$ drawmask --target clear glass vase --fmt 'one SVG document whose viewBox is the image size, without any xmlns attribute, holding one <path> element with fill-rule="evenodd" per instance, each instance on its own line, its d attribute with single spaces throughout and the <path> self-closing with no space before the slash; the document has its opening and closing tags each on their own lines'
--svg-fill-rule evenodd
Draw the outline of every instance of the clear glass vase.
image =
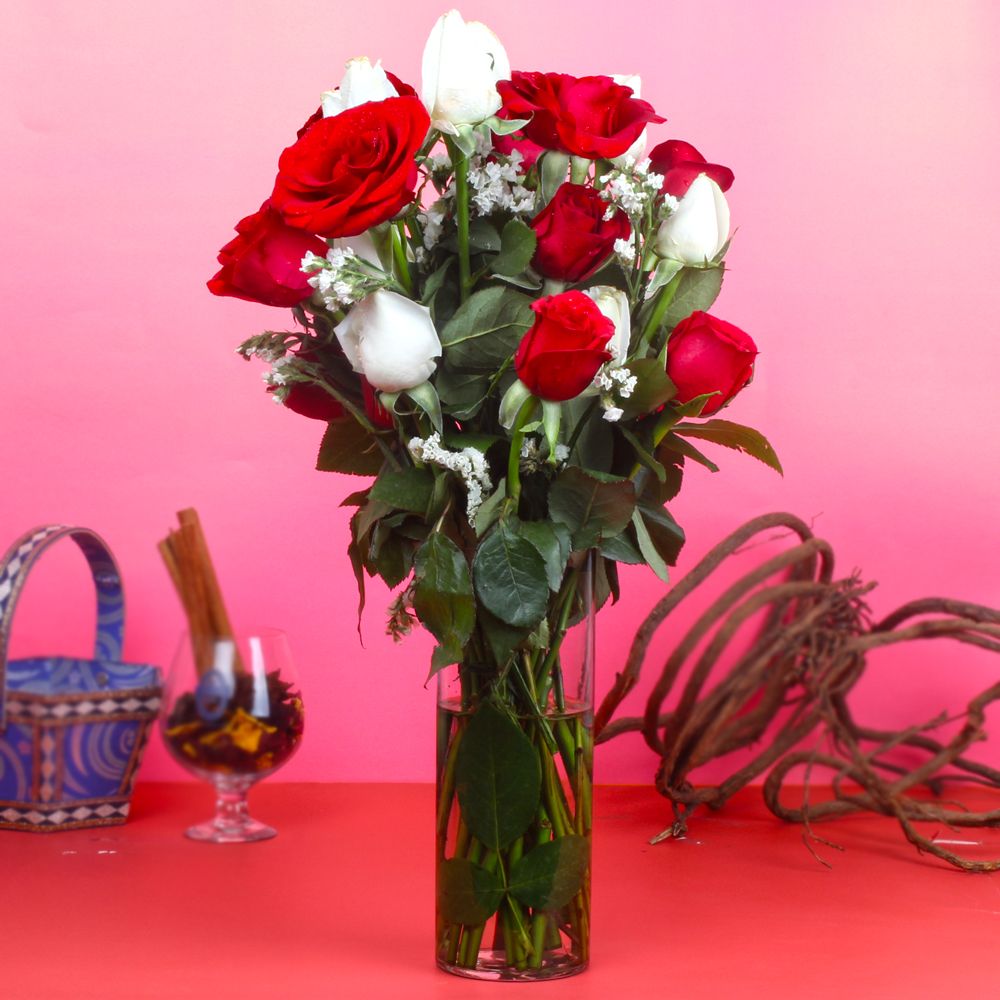
<svg viewBox="0 0 1000 1000">
<path fill-rule="evenodd" d="M 590 559 L 569 570 L 547 616 L 548 643 L 523 643 L 508 659 L 483 657 L 486 662 L 467 662 L 438 674 L 438 737 L 436 853 L 436 962 L 445 971 L 473 979 L 513 981 L 545 980 L 582 973 L 589 961 L 592 803 L 594 608 Z"/>
</svg>

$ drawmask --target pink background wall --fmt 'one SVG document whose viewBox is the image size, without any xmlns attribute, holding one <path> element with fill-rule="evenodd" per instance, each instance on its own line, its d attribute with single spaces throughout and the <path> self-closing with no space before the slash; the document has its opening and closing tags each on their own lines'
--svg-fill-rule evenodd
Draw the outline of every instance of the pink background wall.
<svg viewBox="0 0 1000 1000">
<path fill-rule="evenodd" d="M 346 518 L 338 503 L 356 484 L 311 470 L 322 426 L 268 404 L 257 371 L 232 353 L 245 335 L 286 322 L 286 312 L 210 296 L 203 286 L 233 225 L 269 193 L 278 154 L 350 57 L 365 52 L 416 84 L 423 42 L 440 8 L 424 2 L 355 5 L 301 1 L 35 3 L 7 2 L 0 79 L 2 130 L 3 389 L 0 393 L 0 544 L 40 521 L 75 522 L 95 527 L 109 539 L 126 573 L 130 613 L 127 653 L 133 659 L 167 662 L 183 619 L 154 548 L 182 506 L 200 509 L 235 616 L 285 626 L 297 649 L 309 713 L 307 741 L 282 778 L 343 780 L 428 779 L 432 772 L 433 694 L 422 687 L 429 644 L 421 635 L 396 648 L 382 635 L 385 592 L 372 585 L 361 649 L 354 630 L 354 584 L 345 555 Z M 856 566 L 881 584 L 870 602 L 882 614 L 908 598 L 942 594 L 1000 606 L 997 548 L 1000 332 L 994 245 L 1000 225 L 998 124 L 1000 7 L 992 2 L 733 2 L 600 4 L 507 3 L 466 3 L 465 16 L 486 20 L 504 40 L 515 68 L 643 74 L 644 94 L 669 121 L 654 138 L 682 137 L 737 172 L 730 199 L 738 231 L 717 313 L 750 331 L 762 349 L 756 382 L 726 415 L 768 432 L 787 468 L 785 480 L 735 453 L 722 452 L 718 476 L 694 468 L 675 510 L 690 536 L 680 573 L 724 534 L 752 515 L 778 509 L 795 510 L 835 545 L 844 574 Z M 986 655 L 950 645 L 927 646 L 877 660 L 858 702 L 869 719 L 888 724 L 911 723 L 952 707 L 997 674 Z M 85 650 L 91 610 L 82 560 L 67 546 L 33 580 L 18 618 L 14 652 Z M 624 573 L 626 597 L 599 625 L 599 693 L 623 661 L 629 635 L 663 588 L 647 571 Z M 601 780 L 648 781 L 655 761 L 636 737 L 599 752 Z M 145 777 L 180 774 L 157 743 L 147 757 Z M 1000 764 L 1000 732 L 983 754 Z M 57 616 L 45 606 L 43 591 L 61 601 Z"/>
</svg>

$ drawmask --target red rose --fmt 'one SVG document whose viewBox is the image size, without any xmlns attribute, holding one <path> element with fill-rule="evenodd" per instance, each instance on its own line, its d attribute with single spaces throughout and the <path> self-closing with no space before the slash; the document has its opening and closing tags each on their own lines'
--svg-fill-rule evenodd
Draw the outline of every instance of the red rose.
<svg viewBox="0 0 1000 1000">
<path fill-rule="evenodd" d="M 393 416 L 381 403 L 376 391 L 363 374 L 360 378 L 365 412 L 372 424 L 377 428 L 389 429 L 394 426 Z"/>
<path fill-rule="evenodd" d="M 301 139 L 304 134 L 315 124 L 323 119 L 323 111 L 321 105 L 312 113 L 298 130 L 296 134 L 296 139 Z"/>
<path fill-rule="evenodd" d="M 385 75 L 396 91 L 397 96 L 418 96 L 416 90 L 410 85 L 403 82 L 394 74 L 385 70 Z M 301 138 L 316 122 L 322 120 L 324 117 L 322 105 L 315 110 L 297 132 L 297 138 Z"/>
<path fill-rule="evenodd" d="M 649 155 L 652 171 L 665 177 L 660 191 L 681 199 L 699 174 L 704 173 L 719 185 L 722 191 L 727 191 L 735 179 L 732 170 L 722 165 L 707 163 L 704 157 L 690 144 L 681 140 L 668 140 L 655 147 Z"/>
<path fill-rule="evenodd" d="M 703 416 L 711 415 L 732 399 L 751 380 L 757 349 L 752 339 L 736 326 L 699 310 L 677 324 L 670 336 L 667 346 L 666 372 L 677 389 L 676 401 L 683 403 L 703 394 L 715 392 L 708 400 L 702 412 Z"/>
<path fill-rule="evenodd" d="M 323 387 L 314 383 L 294 383 L 288 387 L 288 392 L 284 400 L 284 406 L 303 416 L 328 422 L 344 416 L 344 409 Z M 273 391 L 273 387 L 269 387 L 269 391 Z"/>
<path fill-rule="evenodd" d="M 326 237 L 355 236 L 392 217 L 412 201 L 417 180 L 414 157 L 426 137 L 430 120 L 419 98 L 408 96 L 366 103 L 313 123 L 296 143 L 284 150 L 279 160 L 278 174 L 271 202 L 289 224 Z"/>
<path fill-rule="evenodd" d="M 606 348 L 615 331 L 613 322 L 605 316 L 591 298 L 579 291 L 570 291 L 536 300 L 531 306 L 537 318 L 522 339 L 513 360 L 520 379 L 535 396 L 552 401 L 563 401 L 576 397 L 589 386 L 600 367 L 613 356 Z"/>
<path fill-rule="evenodd" d="M 492 135 L 492 146 L 498 152 L 508 156 L 515 150 L 519 152 L 523 158 L 521 168 L 525 172 L 530 170 L 545 149 L 537 143 L 525 137 L 522 132 L 503 136 L 496 134 Z"/>
<path fill-rule="evenodd" d="M 536 234 L 538 242 L 532 264 L 545 277 L 573 283 L 581 281 L 593 274 L 613 250 L 616 239 L 628 239 L 632 228 L 627 217 L 618 211 L 609 221 L 604 218 L 609 205 L 593 188 L 564 182 L 557 190 L 551 201 L 530 223 Z"/>
<path fill-rule="evenodd" d="M 237 237 L 224 246 L 217 257 L 222 268 L 207 284 L 212 294 L 235 297 L 278 307 L 292 307 L 310 296 L 313 290 L 308 284 L 308 276 L 301 271 L 301 261 L 308 250 L 322 257 L 327 251 L 327 245 L 319 238 L 287 225 L 266 200 L 257 212 L 236 224 Z"/>
<path fill-rule="evenodd" d="M 624 154 L 637 139 L 647 124 L 665 122 L 647 102 L 633 97 L 632 88 L 616 83 L 608 76 L 591 76 L 576 78 L 566 74 L 514 71 L 510 81 L 498 81 L 497 88 L 502 98 L 504 116 L 514 119 L 532 118 L 523 130 L 525 136 L 543 147 L 593 159 L 614 157 Z"/>
</svg>

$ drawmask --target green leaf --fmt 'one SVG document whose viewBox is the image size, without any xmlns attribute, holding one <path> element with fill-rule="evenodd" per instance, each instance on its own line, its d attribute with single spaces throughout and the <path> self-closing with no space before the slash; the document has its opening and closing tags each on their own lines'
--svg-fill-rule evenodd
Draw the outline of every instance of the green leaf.
<svg viewBox="0 0 1000 1000">
<path fill-rule="evenodd" d="M 427 279 L 424 284 L 422 302 L 429 306 L 438 292 L 443 286 L 447 277 L 448 272 L 457 258 L 450 255 Z"/>
<path fill-rule="evenodd" d="M 439 863 L 437 871 L 437 898 L 439 913 L 447 923 L 464 925 L 472 927 L 482 925 L 499 907 L 504 895 L 503 882 L 499 871 L 491 871 L 464 858 L 452 858 Z"/>
<path fill-rule="evenodd" d="M 359 640 L 362 636 L 361 631 L 362 613 L 366 602 L 364 565 L 359 547 L 353 540 L 348 546 L 348 552 L 349 558 L 355 578 L 358 591 L 357 628 Z M 352 518 L 352 522 L 359 516 L 357 511 Z"/>
<path fill-rule="evenodd" d="M 394 508 L 421 514 L 426 512 L 433 493 L 434 477 L 430 469 L 426 468 L 409 467 L 401 470 L 384 470 L 373 485 L 369 495 L 370 501 L 378 501 Z"/>
<path fill-rule="evenodd" d="M 646 301 L 652 299 L 659 290 L 667 285 L 683 268 L 683 263 L 669 258 L 665 258 L 660 260 L 651 277 L 645 293 Z"/>
<path fill-rule="evenodd" d="M 621 532 L 629 523 L 635 504 L 635 486 L 630 480 L 604 481 L 575 467 L 569 467 L 563 471 L 553 483 L 549 495 L 549 514 L 552 520 L 565 525 L 572 533 L 574 550 L 594 547 L 601 539 L 611 537 Z"/>
<path fill-rule="evenodd" d="M 782 466 L 773 448 L 762 434 L 754 429 L 737 423 L 720 419 L 711 419 L 702 424 L 679 423 L 674 427 L 673 432 L 679 435 L 707 440 L 720 445 L 740 451 L 757 459 L 779 473 L 783 474 Z"/>
<path fill-rule="evenodd" d="M 681 276 L 677 292 L 665 315 L 664 324 L 670 329 L 694 311 L 708 311 L 721 291 L 725 269 L 721 266 L 708 268 L 685 268 Z"/>
<path fill-rule="evenodd" d="M 490 381 L 488 374 L 478 371 L 455 370 L 446 364 L 440 367 L 435 377 L 437 391 L 440 399 L 448 413 L 460 420 L 467 420 L 477 414 L 486 398 Z"/>
<path fill-rule="evenodd" d="M 494 616 L 480 604 L 477 610 L 477 624 L 485 637 L 497 669 L 501 670 L 521 647 L 532 632 L 532 626 L 524 627 L 514 627 Z"/>
<path fill-rule="evenodd" d="M 669 582 L 669 574 L 666 563 L 656 548 L 638 507 L 633 513 L 632 520 L 640 552 L 645 561 L 657 576 L 665 582 Z"/>
<path fill-rule="evenodd" d="M 470 570 L 464 555 L 457 545 L 441 532 L 433 532 L 417 551 L 414 562 L 415 582 L 413 597 L 413 608 L 421 622 L 440 642 L 452 649 L 461 649 L 469 639 L 475 623 L 475 601 Z"/>
<path fill-rule="evenodd" d="M 644 525 L 649 537 L 649 541 L 666 565 L 674 566 L 686 539 L 684 531 L 664 507 L 643 498 L 638 503 L 637 510 L 641 513 Z"/>
<path fill-rule="evenodd" d="M 373 476 L 378 474 L 384 459 L 383 454 L 374 437 L 351 416 L 345 416 L 329 423 L 321 443 L 316 465 L 317 470 L 364 476 Z"/>
<path fill-rule="evenodd" d="M 537 238 L 533 230 L 519 219 L 511 219 L 505 226 L 501 234 L 501 243 L 500 252 L 489 264 L 490 270 L 497 274 L 513 277 L 524 271 L 530 265 L 537 243 Z"/>
<path fill-rule="evenodd" d="M 713 473 L 719 471 L 719 467 L 693 445 L 684 439 L 670 432 L 660 445 L 660 449 L 675 453 L 690 459 L 702 465 Z"/>
<path fill-rule="evenodd" d="M 662 463 L 647 449 L 640 439 L 625 426 L 618 426 L 618 430 L 621 434 L 632 447 L 635 453 L 635 457 L 652 472 L 661 483 L 666 481 L 666 470 Z"/>
<path fill-rule="evenodd" d="M 441 332 L 440 338 L 448 364 L 452 367 L 475 371 L 494 372 L 511 357 L 532 322 L 531 299 L 519 292 L 499 285 L 475 293 L 460 307 Z"/>
<path fill-rule="evenodd" d="M 495 116 L 492 116 L 484 122 L 495 135 L 506 136 L 518 131 L 525 125 L 529 123 L 530 119 L 501 119 Z"/>
<path fill-rule="evenodd" d="M 662 363 L 655 357 L 629 362 L 628 369 L 637 379 L 637 383 L 630 397 L 621 401 L 624 419 L 631 419 L 637 416 L 654 412 L 672 399 L 676 394 L 676 388 L 667 375 Z"/>
<path fill-rule="evenodd" d="M 346 497 L 340 502 L 339 506 L 344 507 L 360 507 L 367 503 L 369 488 L 352 493 Z"/>
<path fill-rule="evenodd" d="M 447 644 L 439 644 L 432 650 L 431 663 L 425 683 L 435 676 L 440 670 L 457 663 L 461 663 L 464 657 L 464 650 Z"/>
<path fill-rule="evenodd" d="M 377 573 L 391 590 L 408 577 L 413 561 L 413 543 L 397 534 L 383 521 L 376 525 L 371 547 L 375 554 L 374 567 Z"/>
<path fill-rule="evenodd" d="M 508 891 L 523 904 L 536 909 L 557 910 L 569 903 L 582 887 L 590 864 L 590 843 L 587 838 L 572 834 L 539 845 L 524 855 L 511 869 Z"/>
<path fill-rule="evenodd" d="M 545 569 L 549 588 L 554 592 L 559 591 L 571 549 L 571 539 L 569 531 L 565 525 L 547 521 L 523 521 L 518 523 L 517 532 L 531 543 L 543 558 L 545 562 Z"/>
<path fill-rule="evenodd" d="M 481 505 L 476 514 L 474 527 L 477 537 L 482 537 L 499 517 L 501 506 L 506 496 L 506 478 L 502 478 L 495 490 Z"/>
<path fill-rule="evenodd" d="M 513 626 L 533 626 L 546 613 L 549 591 L 544 560 L 532 544 L 502 524 L 478 547 L 473 566 L 475 591 L 483 605 L 501 620 Z"/>
<path fill-rule="evenodd" d="M 433 385 L 429 380 L 403 391 L 407 396 L 423 410 L 430 420 L 435 430 L 440 433 L 442 429 L 442 414 L 439 396 Z"/>
<path fill-rule="evenodd" d="M 501 250 L 502 245 L 501 236 L 494 225 L 485 219 L 481 218 L 475 218 L 470 221 L 469 232 L 469 247 L 474 251 L 496 252 Z"/>
<path fill-rule="evenodd" d="M 525 832 L 534 819 L 540 799 L 541 771 L 539 760 L 531 741 L 514 721 L 489 702 L 483 702 L 471 718 L 459 748 L 456 763 L 456 789 L 462 816 L 471 833 L 487 847 L 499 850 L 505 848 Z"/>
<path fill-rule="evenodd" d="M 631 565 L 638 565 L 643 564 L 647 561 L 625 531 L 611 538 L 602 540 L 599 546 L 599 551 L 601 555 L 614 561 Z"/>
</svg>

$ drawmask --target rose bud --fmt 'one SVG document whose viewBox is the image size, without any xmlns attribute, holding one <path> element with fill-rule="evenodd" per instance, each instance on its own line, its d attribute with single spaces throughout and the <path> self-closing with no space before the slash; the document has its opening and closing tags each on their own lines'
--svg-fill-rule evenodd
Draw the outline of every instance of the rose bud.
<svg viewBox="0 0 1000 1000">
<path fill-rule="evenodd" d="M 667 346 L 666 373 L 677 389 L 676 400 L 683 403 L 706 393 L 717 393 L 708 399 L 701 415 L 705 417 L 716 412 L 733 398 L 750 380 L 758 351 L 752 339 L 738 327 L 699 310 L 677 324 L 670 336 Z"/>
<path fill-rule="evenodd" d="M 624 168 L 626 159 L 630 157 L 635 163 L 642 159 L 645 152 L 648 139 L 648 129 L 644 128 L 640 135 L 624 153 L 612 159 L 612 163 L 619 168 Z M 641 77 L 637 74 L 612 74 L 612 78 L 616 84 L 630 88 L 633 92 L 633 97 L 637 99 L 641 97 Z"/>
<path fill-rule="evenodd" d="M 630 87 L 618 84 L 609 76 L 593 76 L 576 78 L 566 74 L 514 71 L 509 81 L 500 81 L 497 86 L 503 99 L 505 116 L 514 119 L 531 119 L 522 131 L 526 137 L 544 147 L 591 159 L 605 158 L 610 159 L 623 154 L 637 141 L 648 123 L 660 123 L 664 121 L 647 102 L 635 98 Z"/>
<path fill-rule="evenodd" d="M 655 247 L 657 254 L 691 266 L 703 265 L 713 259 L 723 248 L 729 236 L 730 218 L 728 203 L 719 185 L 702 173 L 692 183 L 675 211 L 662 222 L 657 233 Z"/>
<path fill-rule="evenodd" d="M 598 306 L 601 311 L 614 325 L 615 332 L 607 346 L 612 356 L 609 365 L 613 367 L 620 367 L 627 360 L 631 336 L 631 325 L 628 295 L 622 290 L 612 286 L 598 285 L 583 290 L 584 294 L 591 298 Z"/>
<path fill-rule="evenodd" d="M 343 80 L 339 87 L 322 95 L 322 103 L 296 133 L 297 140 L 316 123 L 326 117 L 332 117 L 344 110 L 372 100 L 381 100 L 396 96 L 417 96 L 413 87 L 403 82 L 391 72 L 382 69 L 380 61 L 372 68 L 366 57 L 349 61 Z M 352 78 L 352 67 L 357 63 L 363 63 L 376 74 L 376 78 L 369 77 L 366 69 L 355 70 Z M 380 83 L 383 76 L 390 87 L 385 87 Z M 392 93 L 385 92 L 391 87 Z M 348 86 L 345 95 L 345 82 Z"/>
<path fill-rule="evenodd" d="M 660 191 L 676 198 L 682 198 L 699 174 L 704 174 L 717 183 L 722 191 L 727 191 L 733 183 L 734 175 L 731 169 L 721 165 L 708 163 L 693 145 L 681 140 L 668 140 L 655 147 L 650 154 L 651 170 L 665 177 Z"/>
<path fill-rule="evenodd" d="M 324 92 L 320 98 L 323 117 L 333 117 L 349 109 L 368 102 L 380 101 L 401 95 L 378 61 L 373 66 L 367 57 L 359 57 L 350 60 L 346 63 L 344 76 L 336 89 Z"/>
<path fill-rule="evenodd" d="M 497 89 L 497 81 L 510 77 L 510 65 L 505 49 L 495 34 L 481 22 L 465 22 L 458 10 L 452 10 L 437 19 L 425 46 L 422 62 L 422 99 L 434 127 L 445 133 L 456 134 L 458 125 L 479 123 L 493 115 L 501 108 L 502 101 Z"/>
<path fill-rule="evenodd" d="M 373 425 L 378 428 L 386 429 L 394 427 L 393 415 L 382 405 L 375 390 L 371 384 L 364 376 L 360 376 L 364 407 L 366 414 Z"/>
<path fill-rule="evenodd" d="M 564 183 L 557 189 L 552 201 L 530 222 L 538 240 L 532 266 L 545 277 L 573 283 L 581 281 L 593 274 L 612 252 L 616 241 L 630 237 L 631 226 L 627 216 L 618 211 L 609 221 L 604 218 L 608 205 L 594 189 L 581 185 Z"/>
<path fill-rule="evenodd" d="M 345 319 L 335 329 L 335 333 L 353 370 L 366 378 L 373 388 L 387 392 L 395 392 L 414 387 L 426 381 L 436 369 L 434 358 L 440 357 L 442 348 L 428 308 L 402 295 L 380 288 L 351 308 Z"/>
<path fill-rule="evenodd" d="M 324 237 L 355 236 L 389 219 L 412 202 L 418 178 L 414 157 L 426 138 L 429 122 L 427 114 L 417 97 L 407 96 L 366 103 L 314 123 L 296 142 L 281 154 L 271 202 L 289 224 Z"/>
<path fill-rule="evenodd" d="M 542 399 L 556 402 L 571 399 L 579 395 L 590 385 L 601 366 L 612 358 L 607 346 L 615 332 L 614 325 L 591 298 L 578 291 L 570 291 L 536 300 L 530 305 L 536 316 L 532 327 L 525 333 L 515 354 L 514 363 L 519 378 L 532 394 Z"/>
<path fill-rule="evenodd" d="M 230 296 L 273 306 L 293 307 L 311 295 L 313 290 L 308 283 L 308 277 L 301 269 L 302 258 L 310 251 L 320 256 L 326 253 L 326 244 L 317 237 L 285 224 L 280 214 L 265 201 L 258 212 L 241 220 L 236 226 L 237 237 L 224 246 L 217 257 L 222 269 L 206 284 L 212 293 L 221 296 Z"/>
<path fill-rule="evenodd" d="M 344 408 L 322 386 L 312 383 L 292 383 L 287 389 L 283 404 L 287 408 L 305 417 L 329 422 L 344 416 Z M 267 391 L 273 391 L 275 387 L 269 387 Z"/>
<path fill-rule="evenodd" d="M 546 151 L 542 146 L 525 137 L 522 132 L 504 136 L 496 134 L 492 134 L 492 146 L 497 152 L 508 156 L 516 150 L 522 155 L 521 168 L 525 173 L 535 164 L 539 156 Z"/>
</svg>

